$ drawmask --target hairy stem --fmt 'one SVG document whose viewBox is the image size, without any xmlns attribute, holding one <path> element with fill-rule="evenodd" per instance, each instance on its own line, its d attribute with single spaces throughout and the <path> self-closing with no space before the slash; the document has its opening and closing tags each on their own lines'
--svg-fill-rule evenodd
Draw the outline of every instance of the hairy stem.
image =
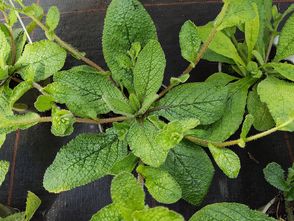
<svg viewBox="0 0 294 221">
<path fill-rule="evenodd" d="M 190 141 L 199 145 L 207 147 L 210 143 L 211 144 L 219 148 L 232 146 L 237 145 L 243 140 L 239 139 L 230 141 L 222 142 L 215 142 L 199 138 L 191 136 L 186 136 L 185 138 Z M 290 120 L 278 126 L 271 129 L 257 134 L 246 138 L 246 139 L 242 141 L 246 142 L 250 142 L 261 138 L 269 135 L 283 128 L 293 122 L 293 119 Z"/>
</svg>

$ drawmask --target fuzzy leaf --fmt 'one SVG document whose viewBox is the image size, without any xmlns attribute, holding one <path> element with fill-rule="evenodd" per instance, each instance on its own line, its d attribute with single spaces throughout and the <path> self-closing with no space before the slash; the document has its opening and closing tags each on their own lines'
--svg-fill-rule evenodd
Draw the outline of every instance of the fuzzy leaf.
<svg viewBox="0 0 294 221">
<path fill-rule="evenodd" d="M 271 67 L 281 75 L 287 79 L 291 81 L 294 81 L 294 66 L 293 64 L 283 63 L 269 63 L 268 65 Z M 293 53 L 294 55 L 294 50 Z"/>
<path fill-rule="evenodd" d="M 57 107 L 53 107 L 51 117 L 52 115 L 52 121 L 51 132 L 56 136 L 61 136 L 61 137 L 70 135 L 74 130 L 73 124 L 75 123 L 75 119 L 73 115 L 70 111 L 62 109 L 60 109 Z"/>
<path fill-rule="evenodd" d="M 182 196 L 182 191 L 180 186 L 174 178 L 166 171 L 156 168 L 149 167 L 147 166 L 139 165 L 137 168 L 137 172 L 141 174 L 145 179 L 145 185 L 147 188 L 149 192 L 155 200 L 161 203 L 168 204 L 174 203 L 178 201 Z"/>
<path fill-rule="evenodd" d="M 127 140 L 129 144 L 133 154 L 141 159 L 145 164 L 155 167 L 159 167 L 165 160 L 169 151 L 164 149 L 156 142 L 156 137 L 159 130 L 149 121 L 146 120 L 142 122 L 136 121 L 132 124 L 127 135 Z"/>
<path fill-rule="evenodd" d="M 237 178 L 241 167 L 239 158 L 232 150 L 225 148 L 219 148 L 209 144 L 209 149 L 216 163 L 223 172 L 230 178 Z"/>
<path fill-rule="evenodd" d="M 258 40 L 260 30 L 259 26 L 259 22 L 260 20 L 259 15 L 258 8 L 256 4 L 253 4 L 254 12 L 255 10 L 255 18 L 247 21 L 245 21 L 245 40 L 247 45 L 248 53 L 248 57 L 251 58 L 252 52 Z"/>
<path fill-rule="evenodd" d="M 2 134 L 0 134 L 0 150 L 1 148 L 4 143 L 6 139 L 6 134 L 4 133 Z"/>
<path fill-rule="evenodd" d="M 48 11 L 46 18 L 46 24 L 48 27 L 50 31 L 54 31 L 57 27 L 60 20 L 60 13 L 57 7 L 55 6 L 51 6 Z"/>
<path fill-rule="evenodd" d="M 284 25 L 279 38 L 279 42 L 277 48 L 276 57 L 275 55 L 274 61 L 278 62 L 279 61 L 293 55 L 294 53 L 294 15 L 292 15 L 287 21 L 285 25 Z"/>
<path fill-rule="evenodd" d="M 202 148 L 192 143 L 185 141 L 183 141 L 170 151 L 166 161 L 162 167 L 168 171 L 172 175 L 182 188 L 182 193 L 183 199 L 190 203 L 194 205 L 199 205 L 202 201 L 206 195 L 209 189 L 214 173 L 214 169 L 212 164 L 209 158 L 205 152 Z"/>
<path fill-rule="evenodd" d="M 264 175 L 267 182 L 276 188 L 282 191 L 287 191 L 289 187 L 288 186 L 285 180 L 285 172 L 280 165 L 274 162 L 273 162 L 269 164 L 263 170 Z"/>
<path fill-rule="evenodd" d="M 106 77 L 101 75 L 93 69 L 87 66 L 79 66 L 68 70 L 59 72 L 54 75 L 54 83 L 48 85 L 44 90 L 45 92 L 49 94 L 54 98 L 56 102 L 61 103 L 65 103 L 71 112 L 80 117 L 85 117 L 96 118 L 98 114 L 104 114 L 109 112 L 111 110 L 109 108 L 103 99 L 103 96 L 110 98 L 111 97 L 121 100 L 125 99 L 121 93 Z"/>
<path fill-rule="evenodd" d="M 46 190 L 56 193 L 69 190 L 79 186 L 85 185 L 106 175 L 109 174 L 111 169 L 115 163 L 127 155 L 127 147 L 125 143 L 119 141 L 116 135 L 110 132 L 103 134 L 84 134 L 80 135 L 63 147 L 62 147 L 52 164 L 45 172 L 43 184 Z"/>
<path fill-rule="evenodd" d="M 164 207 L 154 207 L 156 208 L 151 208 L 139 211 L 134 212 L 133 214 L 134 220 L 139 221 L 180 221 L 184 221 L 184 218 L 179 214 Z"/>
<path fill-rule="evenodd" d="M 235 62 L 231 59 L 215 52 L 210 49 L 207 49 L 204 55 L 203 55 L 202 59 L 212 62 L 217 62 L 230 64 L 234 64 Z"/>
<path fill-rule="evenodd" d="M 53 104 L 54 104 L 54 98 L 52 96 L 46 95 L 40 95 L 37 99 L 35 103 L 34 104 L 35 108 L 40 112 L 44 112 L 49 110 L 51 109 Z"/>
<path fill-rule="evenodd" d="M 90 220 L 91 221 L 123 221 L 123 219 L 119 213 L 115 205 L 111 204 L 107 206 L 98 211 L 96 214 L 94 214 Z"/>
<path fill-rule="evenodd" d="M 178 86 L 173 89 L 162 99 L 161 99 L 156 108 L 158 110 L 157 113 L 171 121 L 174 120 L 181 120 L 186 118 L 190 118 L 198 119 L 202 125 L 210 124 L 218 120 L 222 117 L 226 102 L 227 98 L 227 89 L 222 87 L 221 88 L 209 83 L 189 83 L 182 85 Z"/>
<path fill-rule="evenodd" d="M 136 93 L 138 97 L 141 102 L 147 97 L 153 94 L 157 93 L 161 86 L 163 79 L 166 62 L 164 53 L 161 47 L 159 41 L 151 40 L 143 49 L 140 53 L 137 60 L 136 64 L 134 68 L 134 88 Z"/>
<path fill-rule="evenodd" d="M 133 175 L 129 173 L 123 172 L 114 178 L 111 185 L 111 194 L 113 202 L 126 221 L 131 221 L 133 220 L 131 216 L 134 211 L 144 209 L 145 203 L 145 194 L 142 187 Z"/>
<path fill-rule="evenodd" d="M 20 68 L 19 71 L 25 80 L 39 81 L 44 80 L 51 76 L 62 68 L 65 62 L 66 56 L 66 51 L 55 43 L 48 40 L 44 40 L 26 45 L 24 51 L 22 55 L 17 62 L 16 66 Z"/>
<path fill-rule="evenodd" d="M 170 85 L 172 86 L 176 86 L 182 83 L 184 83 L 190 78 L 190 74 L 185 74 L 181 75 L 181 76 L 177 78 L 178 77 L 171 77 L 170 81 Z"/>
<path fill-rule="evenodd" d="M 0 161 L 0 186 L 1 186 L 5 179 L 7 172 L 8 174 L 9 166 L 9 162 L 1 160 Z"/>
<path fill-rule="evenodd" d="M 152 39 L 157 40 L 156 28 L 151 18 L 140 2 L 136 0 L 112 0 L 108 8 L 104 24 L 104 27 L 102 41 L 103 51 L 104 57 L 114 79 L 118 82 L 122 82 L 128 88 L 132 87 L 132 75 L 131 71 L 121 67 L 120 63 L 117 58 L 120 56 L 128 56 L 128 50 L 132 47 L 132 43 L 138 42 L 143 47 Z"/>
<path fill-rule="evenodd" d="M 11 48 L 9 43 L 3 31 L 1 29 L 0 32 L 0 46 L 1 44 L 0 51 L 0 67 L 3 68 L 5 67 L 6 63 L 7 60 L 10 54 L 10 50 Z"/>
<path fill-rule="evenodd" d="M 31 219 L 41 204 L 41 200 L 33 193 L 29 191 L 28 192 L 26 204 L 25 217 L 25 221 L 27 221 L 31 220 Z"/>
<path fill-rule="evenodd" d="M 179 35 L 179 39 L 180 43 L 181 51 L 182 56 L 193 65 L 196 59 L 198 52 L 200 48 L 201 43 L 201 39 L 198 32 L 197 27 L 193 22 L 189 20 L 190 21 L 186 21 L 182 27 Z"/>
<path fill-rule="evenodd" d="M 289 125 L 281 129 L 287 131 L 294 131 L 294 116 L 293 118 L 294 110 L 294 97 L 292 96 L 294 93 L 294 83 L 287 82 L 282 80 L 280 80 L 274 77 L 269 77 L 264 80 L 258 85 L 258 93 L 262 102 L 266 103 L 272 116 L 278 126 L 279 125 L 291 120 L 293 121 Z"/>
<path fill-rule="evenodd" d="M 241 131 L 240 138 L 243 141 L 238 145 L 241 147 L 245 147 L 245 140 L 254 122 L 254 117 L 250 114 L 248 114 L 248 116 L 247 114 L 243 123 Z"/>
<path fill-rule="evenodd" d="M 112 96 L 113 95 L 106 95 L 102 97 L 104 101 L 107 105 L 109 109 L 113 112 L 117 114 L 128 116 L 133 116 L 133 115 L 135 111 L 129 103 L 127 99 L 125 99 L 122 95 L 117 98 Z M 117 93 L 119 93 L 118 91 Z"/>
<path fill-rule="evenodd" d="M 275 123 L 270 113 L 266 104 L 262 102 L 261 101 L 256 89 L 255 89 L 249 93 L 247 101 L 247 107 L 249 114 L 251 114 L 254 118 L 254 120 L 253 125 L 256 130 L 262 131 L 267 130 L 275 126 Z"/>
<path fill-rule="evenodd" d="M 8 216 L 0 220 L 3 221 L 24 221 L 25 217 L 25 213 L 23 212 L 18 212 L 20 213 L 16 213 Z"/>
<path fill-rule="evenodd" d="M 189 220 L 190 221 L 275 221 L 275 219 L 269 217 L 261 212 L 253 210 L 252 210 L 245 205 L 236 203 L 217 203 L 206 206 L 194 214 Z"/>
<path fill-rule="evenodd" d="M 111 174 L 117 175 L 122 172 L 127 172 L 131 173 L 134 169 L 139 160 L 136 156 L 131 153 L 124 158 L 120 161 L 116 162 L 112 168 L 111 169 Z"/>
</svg>

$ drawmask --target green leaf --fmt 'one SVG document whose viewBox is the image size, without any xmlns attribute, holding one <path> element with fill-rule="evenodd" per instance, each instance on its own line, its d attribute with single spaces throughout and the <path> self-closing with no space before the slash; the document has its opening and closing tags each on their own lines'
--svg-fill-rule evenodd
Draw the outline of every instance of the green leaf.
<svg viewBox="0 0 294 221">
<path fill-rule="evenodd" d="M 260 20 L 259 15 L 258 8 L 256 4 L 253 4 L 254 12 L 255 10 L 255 15 L 254 19 L 248 20 L 249 21 L 245 21 L 245 40 L 247 45 L 248 51 L 248 57 L 250 61 L 250 57 L 251 59 L 253 49 L 254 49 L 256 44 L 258 40 L 260 30 L 259 23 Z"/>
<path fill-rule="evenodd" d="M 161 203 L 168 204 L 174 203 L 178 201 L 182 196 L 182 191 L 180 186 L 174 178 L 166 171 L 156 168 L 149 167 L 147 166 L 139 165 L 137 168 L 137 172 L 141 174 L 145 179 L 145 185 L 147 188 L 149 192 L 155 200 Z"/>
<path fill-rule="evenodd" d="M 285 172 L 280 165 L 274 162 L 273 162 L 269 164 L 263 170 L 264 175 L 267 182 L 276 188 L 282 191 L 287 191 L 289 187 L 288 186 L 285 180 Z"/>
<path fill-rule="evenodd" d="M 103 99 L 106 104 L 111 111 L 117 114 L 119 114 L 132 117 L 135 111 L 129 103 L 127 99 L 126 100 L 122 94 L 117 98 L 110 94 L 111 95 L 103 95 Z M 119 91 L 116 92 L 119 93 Z"/>
<path fill-rule="evenodd" d="M 24 51 L 22 55 L 16 63 L 16 67 L 20 68 L 18 71 L 20 72 L 22 77 L 26 80 L 30 80 L 38 82 L 39 81 L 44 80 L 51 76 L 62 68 L 64 65 L 66 57 L 66 51 L 55 43 L 47 40 L 43 40 L 35 43 L 26 45 Z"/>
<path fill-rule="evenodd" d="M 294 92 L 294 83 L 287 82 L 273 77 L 269 77 L 259 83 L 257 91 L 259 95 L 262 102 L 266 103 L 272 116 L 276 123 L 278 125 L 282 124 L 290 120 L 293 120 L 289 125 L 279 130 L 294 131 L 294 117 L 293 118 L 294 110 L 294 97 L 292 96 Z"/>
<path fill-rule="evenodd" d="M 28 192 L 26 204 L 25 217 L 25 221 L 27 221 L 31 220 L 31 219 L 41 204 L 41 200 L 33 193 L 29 191 Z"/>
<path fill-rule="evenodd" d="M 66 71 L 57 72 L 54 76 L 54 83 L 48 85 L 44 90 L 45 92 L 49 94 L 54 98 L 56 102 L 61 103 L 65 103 L 71 112 L 80 117 L 85 117 L 96 118 L 98 114 L 104 114 L 109 112 L 111 110 L 109 108 L 103 99 L 103 97 L 114 98 L 121 100 L 125 99 L 119 90 L 110 82 L 106 76 L 101 76 L 98 72 L 91 68 L 87 66 L 78 66 Z"/>
<path fill-rule="evenodd" d="M 46 24 L 50 31 L 54 31 L 57 27 L 60 20 L 60 13 L 57 7 L 55 6 L 51 6 L 48 11 L 46 18 Z"/>
<path fill-rule="evenodd" d="M 1 186 L 5 179 L 7 172 L 8 174 L 9 166 L 9 162 L 1 160 L 0 161 L 0 186 Z"/>
<path fill-rule="evenodd" d="M 4 143 L 6 139 L 6 134 L 0 134 L 0 150 L 1 148 Z"/>
<path fill-rule="evenodd" d="M 122 172 L 127 172 L 131 173 L 134 169 L 139 160 L 134 154 L 130 153 L 124 158 L 120 161 L 116 162 L 112 168 L 111 169 L 111 174 L 116 175 L 117 175 Z"/>
<path fill-rule="evenodd" d="M 144 209 L 145 201 L 145 194 L 142 187 L 133 175 L 129 173 L 123 172 L 114 178 L 111 185 L 111 194 L 113 202 L 119 211 L 126 221 L 132 221 L 132 213 L 137 210 L 141 210 Z"/>
<path fill-rule="evenodd" d="M 179 35 L 179 39 L 180 43 L 181 51 L 182 56 L 194 66 L 194 63 L 198 54 L 198 52 L 200 48 L 201 43 L 201 39 L 198 32 L 197 27 L 193 22 L 189 20 L 190 21 L 186 21 L 182 27 Z"/>
<path fill-rule="evenodd" d="M 119 141 L 116 135 L 110 132 L 103 134 L 84 134 L 80 135 L 63 147 L 61 148 L 52 164 L 45 172 L 43 184 L 46 190 L 56 193 L 69 190 L 89 183 L 98 179 L 110 173 L 110 171 L 114 164 L 124 158 L 127 154 L 127 147 L 125 143 Z"/>
<path fill-rule="evenodd" d="M 114 204 L 111 204 L 103 208 L 95 214 L 94 214 L 90 220 L 91 221 L 123 221 L 123 218 L 122 218 Z"/>
<path fill-rule="evenodd" d="M 276 57 L 275 55 L 274 61 L 278 62 L 279 61 L 293 55 L 294 53 L 294 15 L 292 15 L 287 21 L 283 27 L 279 38 L 279 42 L 277 48 Z"/>
<path fill-rule="evenodd" d="M 217 62 L 231 64 L 235 64 L 235 62 L 231 59 L 219 54 L 215 52 L 210 49 L 207 49 L 205 53 L 202 58 L 202 59 L 212 62 Z"/>
<path fill-rule="evenodd" d="M 127 140 L 129 144 L 133 154 L 141 159 L 145 163 L 151 166 L 155 167 L 159 167 L 165 160 L 169 151 L 164 149 L 156 142 L 156 137 L 159 131 L 151 122 L 146 120 L 142 122 L 138 121 L 134 121 L 127 135 Z"/>
<path fill-rule="evenodd" d="M 161 47 L 159 42 L 154 40 L 150 40 L 140 53 L 138 57 L 137 62 L 134 68 L 134 88 L 136 93 L 138 97 L 141 102 L 147 97 L 152 94 L 157 93 L 161 86 L 163 80 L 164 72 L 166 66 L 166 62 L 164 53 Z"/>
<path fill-rule="evenodd" d="M 236 203 L 217 203 L 206 206 L 194 214 L 189 220 L 190 221 L 275 221 L 275 219 L 269 217 L 261 212 L 253 210 L 252 210 L 245 205 Z"/>
<path fill-rule="evenodd" d="M 0 67 L 3 68 L 4 68 L 7 63 L 6 62 L 9 57 L 11 48 L 9 43 L 3 31 L 1 29 L 0 31 L 0 46 L 1 44 L 0 51 Z"/>
<path fill-rule="evenodd" d="M 14 35 L 16 50 L 16 61 L 20 58 L 25 46 L 27 38 L 23 30 L 21 29 L 17 29 L 14 31 Z"/>
<path fill-rule="evenodd" d="M 253 115 L 249 114 L 248 115 L 247 114 L 243 123 L 241 131 L 240 138 L 242 140 L 238 145 L 243 148 L 245 147 L 245 140 L 254 122 L 254 118 Z"/>
<path fill-rule="evenodd" d="M 226 36 L 223 32 L 219 31 L 218 31 L 209 46 L 209 49 L 216 53 L 224 56 L 233 60 L 234 60 L 234 62 L 243 66 L 245 66 L 244 62 L 238 53 L 237 49 L 236 48 L 232 42 L 229 37 Z M 211 22 L 207 25 L 198 27 L 198 31 L 202 41 L 206 41 L 212 29 L 213 28 Z"/>
<path fill-rule="evenodd" d="M 217 18 L 215 22 L 215 25 L 219 31 L 225 28 L 241 25 L 242 24 L 249 20 L 253 19 L 255 16 L 254 9 L 252 5 L 251 1 L 245 0 L 224 0 L 224 6 L 222 10 Z"/>
<path fill-rule="evenodd" d="M 206 79 L 206 82 L 208 82 L 216 84 L 221 86 L 225 86 L 231 82 L 235 80 L 237 80 L 239 79 L 231 75 L 221 72 L 216 72 L 218 73 L 215 73 L 210 76 Z"/>
<path fill-rule="evenodd" d="M 74 127 L 73 126 L 75 122 L 75 119 L 73 115 L 70 111 L 62 109 L 56 106 L 53 106 L 52 111 L 52 115 L 51 113 L 52 118 L 52 122 L 51 131 L 53 135 L 62 137 L 70 135 L 74 131 Z"/>
<path fill-rule="evenodd" d="M 142 104 L 141 107 L 137 113 L 137 115 L 144 115 L 154 103 L 159 97 L 159 95 L 154 93 L 152 94 L 151 94 L 144 99 Z"/>
<path fill-rule="evenodd" d="M 202 148 L 192 143 L 185 141 L 183 141 L 170 151 L 168 155 L 167 159 L 162 168 L 166 169 L 175 179 L 179 184 L 181 186 L 183 199 L 194 205 L 199 205 L 202 201 L 206 195 L 209 189 L 214 173 L 214 169 L 212 164 L 209 158 L 205 152 Z"/>
<path fill-rule="evenodd" d="M 151 208 L 139 211 L 134 212 L 133 215 L 134 220 L 139 221 L 180 221 L 184 221 L 184 218 L 179 214 L 164 207 L 154 207 L 156 208 Z"/>
<path fill-rule="evenodd" d="M 294 81 L 294 66 L 293 64 L 281 63 L 268 63 L 270 64 L 266 64 L 274 69 L 274 70 L 287 79 L 291 81 Z M 293 53 L 294 55 L 294 50 Z"/>
<path fill-rule="evenodd" d="M 256 89 L 256 87 L 253 91 L 249 92 L 248 98 L 247 101 L 247 107 L 249 114 L 251 114 L 254 118 L 254 120 L 253 125 L 256 130 L 263 131 L 267 130 L 275 126 L 275 123 L 270 113 L 266 104 L 262 102 L 261 101 Z"/>
<path fill-rule="evenodd" d="M 227 97 L 227 89 L 222 87 L 217 87 L 216 85 L 208 83 L 189 83 L 177 86 L 173 89 L 163 98 L 160 101 L 155 109 L 159 111 L 155 112 L 171 121 L 174 120 L 181 120 L 186 118 L 190 118 L 198 119 L 202 125 L 210 124 L 218 120 L 222 117 L 225 108 Z"/>
<path fill-rule="evenodd" d="M 233 178 L 237 178 L 241 167 L 239 157 L 231 150 L 226 148 L 222 148 L 216 147 L 211 144 L 209 144 L 209 149 L 216 163 L 219 167 L 224 173 L 226 175 L 230 178 L 233 179 Z"/>
<path fill-rule="evenodd" d="M 52 107 L 54 103 L 54 98 L 52 96 L 48 95 L 40 95 L 37 99 L 35 103 L 34 104 L 35 108 L 40 112 L 44 112 L 50 110 Z"/>
<path fill-rule="evenodd" d="M 116 58 L 120 56 L 128 56 L 128 50 L 132 47 L 132 43 L 138 42 L 143 47 L 152 39 L 157 40 L 156 28 L 151 18 L 140 2 L 136 0 L 112 0 L 108 8 L 104 24 L 104 27 L 102 41 L 103 51 L 104 57 L 113 77 L 117 82 L 121 82 L 128 88 L 132 88 L 132 72 L 121 66 Z"/>
<path fill-rule="evenodd" d="M 181 76 L 177 78 L 178 77 L 171 77 L 170 81 L 170 85 L 173 87 L 186 82 L 190 77 L 190 74 L 185 74 L 181 75 Z"/>
<path fill-rule="evenodd" d="M 16 213 L 8 216 L 0 220 L 3 221 L 24 221 L 25 219 L 25 213 L 23 212 L 18 212 L 20 213 Z"/>
</svg>

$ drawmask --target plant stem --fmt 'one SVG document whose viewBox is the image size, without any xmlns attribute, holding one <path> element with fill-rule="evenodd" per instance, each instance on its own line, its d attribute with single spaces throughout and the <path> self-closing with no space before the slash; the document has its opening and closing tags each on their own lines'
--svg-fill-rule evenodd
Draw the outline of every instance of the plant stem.
<svg viewBox="0 0 294 221">
<path fill-rule="evenodd" d="M 208 147 L 209 144 L 211 144 L 219 148 L 232 146 L 237 145 L 240 143 L 241 139 L 234 140 L 230 141 L 222 142 L 215 142 L 199 138 L 191 136 L 186 136 L 185 138 L 190 141 L 194 143 L 198 144 L 205 147 Z M 293 122 L 293 119 L 290 120 L 278 126 L 271 129 L 257 134 L 246 138 L 244 141 L 246 142 L 250 142 L 266 136 L 271 134 L 283 128 Z"/>
<path fill-rule="evenodd" d="M 285 200 L 285 207 L 287 215 L 288 221 L 294 221 L 294 206 L 293 202 L 290 202 Z"/>
<path fill-rule="evenodd" d="M 275 35 L 276 34 L 272 33 L 268 47 L 266 55 L 265 62 L 266 64 L 268 62 L 271 51 L 273 44 L 275 36 Z"/>
</svg>

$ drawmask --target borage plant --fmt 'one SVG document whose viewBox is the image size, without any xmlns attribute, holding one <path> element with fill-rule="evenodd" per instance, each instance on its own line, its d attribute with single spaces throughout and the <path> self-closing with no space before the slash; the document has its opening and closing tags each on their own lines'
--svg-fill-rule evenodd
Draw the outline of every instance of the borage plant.
<svg viewBox="0 0 294 221">
<path fill-rule="evenodd" d="M 50 192 L 57 193 L 90 183 L 106 175 L 115 175 L 111 186 L 112 204 L 97 212 L 90 220 L 105 221 L 109 220 L 140 221 L 184 221 L 181 215 L 164 207 L 149 208 L 145 203 L 144 185 L 155 200 L 161 203 L 168 204 L 176 202 L 181 198 L 194 205 L 199 205 L 207 194 L 214 174 L 212 162 L 203 148 L 208 148 L 217 165 L 230 178 L 237 178 L 240 168 L 240 159 L 228 146 L 237 146 L 244 148 L 247 142 L 261 138 L 280 130 L 293 132 L 294 128 L 294 66 L 284 60 L 294 53 L 294 16 L 290 17 L 279 34 L 280 23 L 294 10 L 292 6 L 281 15 L 270 0 L 224 0 L 223 8 L 214 21 L 202 26 L 196 26 L 192 21 L 188 21 L 183 25 L 179 36 L 182 55 L 190 64 L 179 77 L 170 78 L 170 83 L 165 89 L 161 90 L 166 64 L 165 56 L 157 37 L 155 25 L 141 3 L 136 0 L 112 0 L 108 8 L 104 26 L 102 44 L 104 57 L 110 71 L 106 71 L 57 36 L 55 32 L 60 16 L 58 9 L 52 6 L 43 20 L 44 10 L 38 5 L 25 6 L 20 0 L 15 1 L 16 6 L 2 0 L 0 6 L 5 18 L 5 24 L 1 24 L 0 73 L 1 86 L 0 109 L 0 124 L 1 144 L 5 139 L 5 135 L 18 129 L 26 129 L 40 123 L 52 122 L 51 132 L 57 136 L 68 136 L 73 132 L 75 123 L 103 124 L 112 125 L 103 133 L 79 135 L 60 150 L 51 166 L 47 170 L 44 176 L 44 188 Z M 219 203 L 206 206 L 195 214 L 189 221 L 226 220 L 230 221 L 261 220 L 275 220 L 260 212 L 251 210 L 244 205 L 235 203 Z M 189 74 L 202 58 L 214 62 L 220 62 L 222 71 L 211 75 L 205 82 L 185 83 L 189 78 Z M 52 111 L 50 116 L 26 110 L 24 106 L 16 102 L 32 88 L 38 89 L 41 94 L 35 102 L 35 108 L 40 112 Z M 87 64 L 61 71 L 68 53 Z M 31 43 L 28 34 L 37 26 L 44 30 L 47 40 Z M 33 20 L 24 30 L 12 28 L 21 13 Z M 240 139 L 227 141 L 241 127 Z M 274 40 L 279 36 L 276 54 L 271 53 Z M 43 86 L 38 83 L 53 76 L 53 82 Z M 9 163 L 1 161 L 5 168 L 1 174 L 3 180 Z M 261 132 L 252 136 L 248 135 L 252 127 Z M 18 82 L 17 86 L 12 87 L 11 81 Z M 27 219 L 26 215 L 21 215 L 20 220 Z M 132 174 L 138 174 L 137 180 Z"/>
</svg>

